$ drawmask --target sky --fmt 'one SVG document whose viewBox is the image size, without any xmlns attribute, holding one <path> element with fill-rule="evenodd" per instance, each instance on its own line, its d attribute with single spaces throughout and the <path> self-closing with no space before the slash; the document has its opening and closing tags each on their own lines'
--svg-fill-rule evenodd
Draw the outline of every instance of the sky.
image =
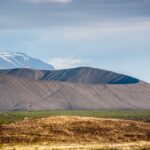
<svg viewBox="0 0 150 150">
<path fill-rule="evenodd" d="M 42 59 L 42 60 L 51 64 L 57 69 L 69 68 L 83 66 L 89 66 L 113 71 L 133 76 L 148 82 L 150 82 L 150 4 L 150 0 L 0 0 L 0 51 L 5 52 L 23 52 L 33 57 Z"/>
</svg>

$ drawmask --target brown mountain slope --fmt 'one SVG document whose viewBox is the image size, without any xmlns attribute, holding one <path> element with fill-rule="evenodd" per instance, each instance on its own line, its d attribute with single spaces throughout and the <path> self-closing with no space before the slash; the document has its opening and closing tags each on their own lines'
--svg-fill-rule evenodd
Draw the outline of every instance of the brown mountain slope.
<svg viewBox="0 0 150 150">
<path fill-rule="evenodd" d="M 0 75 L 0 111 L 13 110 L 35 110 L 58 109 L 150 109 L 150 85 L 146 83 L 142 82 L 135 84 L 123 85 L 108 85 L 102 84 L 98 85 L 82 84 L 68 83 L 52 81 L 44 81 L 30 80 L 4 75 Z"/>
<path fill-rule="evenodd" d="M 0 70 L 0 73 L 3 74 L 19 77 L 29 79 L 39 80 L 50 81 L 59 81 L 72 83 L 76 83 L 95 84 L 129 84 L 138 83 L 139 81 L 138 79 L 128 76 L 124 75 L 109 71 L 94 68 L 86 67 L 80 67 L 78 68 L 69 69 L 59 70 L 50 71 L 46 70 L 34 70 L 22 68 L 20 69 L 2 70 Z"/>
</svg>

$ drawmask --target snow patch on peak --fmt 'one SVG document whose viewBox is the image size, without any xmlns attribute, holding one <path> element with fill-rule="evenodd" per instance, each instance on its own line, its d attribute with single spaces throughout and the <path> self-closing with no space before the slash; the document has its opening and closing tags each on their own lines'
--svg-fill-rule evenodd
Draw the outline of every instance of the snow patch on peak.
<svg viewBox="0 0 150 150">
<path fill-rule="evenodd" d="M 25 60 L 23 61 L 29 61 L 30 57 L 24 53 L 23 53 L 18 52 L 14 54 L 14 57 L 21 57 Z"/>
<path fill-rule="evenodd" d="M 9 57 L 11 56 L 11 53 L 7 52 L 0 52 L 0 56 Z"/>
</svg>

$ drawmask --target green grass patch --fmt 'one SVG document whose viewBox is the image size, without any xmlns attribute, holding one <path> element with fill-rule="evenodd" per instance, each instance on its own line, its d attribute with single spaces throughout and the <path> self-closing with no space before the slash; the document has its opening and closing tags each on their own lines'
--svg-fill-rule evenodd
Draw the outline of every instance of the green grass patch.
<svg viewBox="0 0 150 150">
<path fill-rule="evenodd" d="M 27 118 L 31 119 L 36 118 L 46 117 L 57 116 L 83 116 L 88 117 L 105 118 L 113 118 L 124 119 L 135 120 L 150 121 L 150 110 L 67 110 L 59 111 L 53 110 L 55 111 L 24 111 L 6 112 L 1 112 L 0 115 L 0 125 L 5 124 L 9 124 L 18 121 L 20 121 L 27 117 Z"/>
</svg>

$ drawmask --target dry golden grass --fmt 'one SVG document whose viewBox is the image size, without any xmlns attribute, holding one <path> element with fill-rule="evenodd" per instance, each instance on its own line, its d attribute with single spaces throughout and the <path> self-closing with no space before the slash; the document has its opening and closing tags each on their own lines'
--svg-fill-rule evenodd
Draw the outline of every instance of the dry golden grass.
<svg viewBox="0 0 150 150">
<path fill-rule="evenodd" d="M 53 117 L 37 119 L 32 119 L 30 120 L 26 119 L 22 121 L 8 125 L 4 125 L 0 126 L 0 144 L 12 145 L 25 144 L 29 146 L 22 147 L 17 146 L 14 148 L 18 149 L 31 148 L 31 150 L 36 148 L 41 149 L 74 149 L 89 149 L 93 149 L 91 148 L 98 149 L 104 147 L 110 149 L 109 145 L 114 148 L 116 147 L 121 148 L 121 145 L 113 145 L 116 144 L 129 143 L 123 146 L 126 147 L 131 147 L 131 148 L 140 146 L 140 144 L 146 148 L 150 149 L 150 123 L 136 121 L 132 121 L 115 119 L 100 119 L 85 117 L 69 117 L 63 116 L 61 117 Z M 141 141 L 145 141 L 146 143 L 143 142 L 137 145 L 131 142 L 138 142 Z M 76 143 L 75 146 L 71 144 Z M 62 147 L 61 145 L 66 146 L 67 147 Z M 42 144 L 45 143 L 45 145 Z M 131 145 L 128 144 L 131 143 Z"/>
<path fill-rule="evenodd" d="M 58 144 L 46 144 L 48 143 L 39 144 L 17 145 L 3 145 L 0 149 L 5 150 L 149 150 L 150 148 L 150 142 L 135 142 L 133 143 L 114 144 L 62 144 L 64 145 Z"/>
</svg>

